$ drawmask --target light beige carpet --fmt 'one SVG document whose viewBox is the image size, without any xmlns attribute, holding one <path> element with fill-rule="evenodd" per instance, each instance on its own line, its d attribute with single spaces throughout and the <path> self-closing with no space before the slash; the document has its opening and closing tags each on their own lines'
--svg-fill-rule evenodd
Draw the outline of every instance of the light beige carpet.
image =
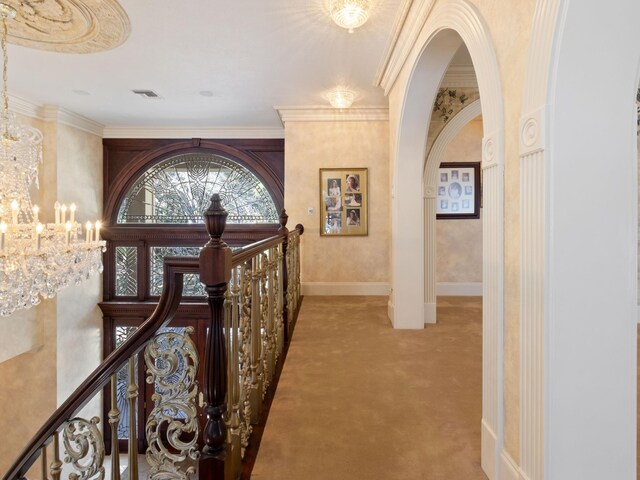
<svg viewBox="0 0 640 480">
<path fill-rule="evenodd" d="M 486 478 L 480 467 L 481 376 L 481 299 L 468 297 L 446 297 L 438 299 L 438 324 L 419 331 L 393 330 L 387 318 L 387 299 L 382 297 L 306 297 L 304 301 L 264 434 L 252 475 L 256 480 L 377 479 L 473 480 Z"/>
</svg>

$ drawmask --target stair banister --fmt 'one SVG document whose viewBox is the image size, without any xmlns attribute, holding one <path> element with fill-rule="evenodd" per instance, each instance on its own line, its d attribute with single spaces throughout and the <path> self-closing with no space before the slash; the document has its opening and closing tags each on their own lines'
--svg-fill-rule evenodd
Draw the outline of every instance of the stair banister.
<svg viewBox="0 0 640 480">
<path fill-rule="evenodd" d="M 286 228 L 287 212 L 281 212 L 278 234 L 232 253 L 222 238 L 226 223 L 227 212 L 223 209 L 218 195 L 214 193 L 210 206 L 204 216 L 210 240 L 203 248 L 199 257 L 166 257 L 164 261 L 163 290 L 157 306 L 148 319 L 116 350 L 105 359 L 43 425 L 4 476 L 3 480 L 22 480 L 40 455 L 43 467 L 47 462 L 46 446 L 52 442 L 56 445 L 51 470 L 53 480 L 59 480 L 62 464 L 58 456 L 58 433 L 110 380 L 114 389 L 117 372 L 128 362 L 132 370 L 132 360 L 175 315 L 182 298 L 184 274 L 199 274 L 206 291 L 210 315 L 205 350 L 205 372 L 203 388 L 206 425 L 202 428 L 204 442 L 199 461 L 199 478 L 210 480 L 238 478 L 240 462 L 253 424 L 258 422 L 262 399 L 274 374 L 275 363 L 290 335 L 289 327 L 299 308 L 299 241 L 304 229 L 300 224 L 291 232 Z M 239 389 L 249 385 L 242 411 L 244 429 L 241 449 L 237 442 L 230 445 L 225 418 L 229 354 L 224 343 L 234 337 L 234 352 L 231 358 L 236 363 L 231 370 L 238 378 L 228 378 L 234 393 L 234 413 L 238 415 L 237 394 Z M 116 432 L 119 412 L 112 406 L 105 429 L 111 428 L 114 436 L 112 440 L 116 453 L 118 444 Z M 242 373 L 238 373 L 238 338 L 242 335 L 245 342 Z M 225 303 L 225 295 L 233 274 L 234 301 Z M 239 327 L 238 308 L 243 308 L 243 333 Z M 227 315 L 233 315 L 233 322 L 225 328 L 225 307 Z M 130 473 L 137 480 L 136 465 L 130 465 Z M 260 347 L 269 344 L 270 357 Z M 119 470 L 116 454 L 111 465 Z M 129 425 L 134 425 L 136 417 L 132 415 Z M 130 384 L 130 388 L 137 391 L 138 385 Z M 240 282 L 245 286 L 239 295 Z M 99 422 L 97 418 L 85 423 Z"/>
</svg>

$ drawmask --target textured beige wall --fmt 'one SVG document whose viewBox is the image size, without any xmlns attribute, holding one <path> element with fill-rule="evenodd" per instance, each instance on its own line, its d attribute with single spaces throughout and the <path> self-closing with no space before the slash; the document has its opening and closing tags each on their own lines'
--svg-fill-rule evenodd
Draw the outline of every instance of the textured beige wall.
<svg viewBox="0 0 640 480">
<path fill-rule="evenodd" d="M 300 222 L 306 227 L 302 240 L 301 282 L 389 282 L 388 257 L 390 231 L 389 220 L 389 201 L 390 195 L 388 174 L 389 150 L 388 146 L 389 132 L 388 123 L 383 121 L 368 122 L 286 122 L 285 129 L 285 202 L 291 228 Z M 368 167 L 369 189 L 369 235 L 364 237 L 332 237 L 319 235 L 319 169 L 333 167 Z M 314 209 L 313 215 L 309 216 L 306 211 L 310 207 Z"/>
<path fill-rule="evenodd" d="M 505 2 L 498 0 L 470 0 L 486 23 L 495 49 L 501 81 L 504 106 L 505 124 L 504 134 L 506 163 L 505 168 L 505 309 L 504 355 L 505 447 L 514 460 L 519 461 L 519 424 L 520 420 L 519 395 L 519 371 L 520 243 L 519 190 L 519 124 L 521 113 L 521 106 L 529 47 L 529 41 L 536 1 Z M 389 93 L 390 121 L 390 148 L 393 153 L 397 147 L 397 131 L 405 92 L 402 87 L 411 73 L 412 65 L 405 64 L 395 84 Z M 389 166 L 392 175 L 393 163 Z"/>
<path fill-rule="evenodd" d="M 59 292 L 57 301 L 58 345 L 57 367 L 58 371 L 58 404 L 62 403 L 72 392 L 101 361 L 102 341 L 102 315 L 97 304 L 101 299 L 101 275 L 96 274 L 83 282 L 80 288 L 71 286 Z M 58 125 L 57 134 L 57 147 L 58 197 L 62 203 L 76 203 L 78 221 L 84 222 L 99 219 L 102 211 L 102 141 L 101 137 L 64 125 Z"/>
<path fill-rule="evenodd" d="M 63 290 L 53 299 L 43 301 L 38 307 L 0 319 L 3 335 L 0 339 L 0 349 L 12 352 L 12 358 L 0 362 L 0 430 L 5 438 L 11 438 L 12 442 L 0 442 L 0 473 L 4 473 L 21 449 L 53 411 L 101 360 L 102 318 L 96 305 L 101 295 L 101 278 L 97 275 L 79 287 L 71 286 Z M 101 138 L 55 122 L 42 122 L 22 117 L 23 122 L 31 124 L 44 133 L 43 150 L 44 160 L 39 173 L 40 189 L 32 193 L 32 201 L 42 207 L 42 218 L 52 221 L 54 203 L 56 199 L 69 203 L 73 200 L 79 206 L 78 218 L 95 220 L 102 209 L 102 149 Z M 98 413 L 100 397 L 87 408 L 93 414 Z"/>
<path fill-rule="evenodd" d="M 436 220 L 436 282 L 468 283 L 482 282 L 482 218 L 478 219 L 444 220 Z M 482 121 L 471 121 L 459 132 L 446 149 L 441 162 L 480 162 L 482 158 L 482 138 L 483 134 Z"/>
</svg>

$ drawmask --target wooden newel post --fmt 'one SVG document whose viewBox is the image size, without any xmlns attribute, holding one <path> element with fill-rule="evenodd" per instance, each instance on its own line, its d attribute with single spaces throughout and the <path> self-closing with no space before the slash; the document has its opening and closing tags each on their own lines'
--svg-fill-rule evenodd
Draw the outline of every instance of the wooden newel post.
<svg viewBox="0 0 640 480">
<path fill-rule="evenodd" d="M 205 225 L 210 237 L 209 241 L 203 248 L 200 254 L 200 280 L 205 286 L 210 311 L 209 328 L 205 352 L 205 373 L 203 389 L 205 402 L 204 411 L 207 420 L 203 433 L 204 444 L 199 467 L 199 479 L 222 479 L 224 475 L 224 463 L 226 455 L 226 443 L 227 431 L 224 419 L 226 408 L 225 400 L 227 384 L 227 367 L 224 337 L 224 297 L 231 275 L 232 254 L 230 249 L 221 237 L 225 229 L 228 214 L 221 204 L 219 194 L 214 194 L 211 199 L 211 203 L 204 215 Z"/>
<path fill-rule="evenodd" d="M 288 289 L 287 257 L 289 231 L 286 225 L 288 221 L 288 216 L 285 209 L 283 209 L 279 218 L 280 226 L 278 230 L 278 233 L 283 236 L 282 249 L 282 270 L 283 300 L 282 311 L 284 327 L 284 339 L 285 343 L 289 342 L 290 336 L 289 328 L 288 307 L 287 297 Z"/>
</svg>

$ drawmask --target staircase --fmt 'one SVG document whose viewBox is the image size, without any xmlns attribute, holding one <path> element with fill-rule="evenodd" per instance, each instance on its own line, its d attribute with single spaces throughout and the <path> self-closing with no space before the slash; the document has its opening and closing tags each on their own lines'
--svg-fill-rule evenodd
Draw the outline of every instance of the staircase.
<svg viewBox="0 0 640 480">
<path fill-rule="evenodd" d="M 287 214 L 282 212 L 278 234 L 233 252 L 222 239 L 228 213 L 222 208 L 219 196 L 215 194 L 205 214 L 205 225 L 210 238 L 198 257 L 166 257 L 164 265 L 164 288 L 155 311 L 117 350 L 110 354 L 42 426 L 4 476 L 3 480 L 17 480 L 26 478 L 86 480 L 104 478 L 107 471 L 112 480 L 137 479 L 142 476 L 156 480 L 197 478 L 215 480 L 235 480 L 241 477 L 243 459 L 255 445 L 254 427 L 263 421 L 263 403 L 273 392 L 300 305 L 300 237 L 305 230 L 301 224 L 291 231 L 286 228 Z M 204 358 L 200 358 L 192 338 L 193 328 L 168 328 L 182 300 L 184 275 L 197 274 L 205 287 L 209 316 Z M 136 425 L 139 415 L 140 367 L 144 369 L 144 380 L 153 386 L 153 405 L 147 406 L 145 431 L 147 450 L 140 453 L 136 428 L 129 428 L 127 447 L 121 450 L 118 427 L 124 415 L 128 415 L 128 425 Z M 104 423 L 99 417 L 83 418 L 79 416 L 84 406 L 105 390 L 104 400 L 110 407 Z M 127 408 L 120 412 L 116 397 L 116 384 L 126 378 Z M 122 469 L 120 463 L 121 451 L 127 451 L 127 469 Z M 104 431 L 109 430 L 110 443 L 105 446 Z M 146 466 L 139 462 L 142 453 L 146 459 Z"/>
</svg>

